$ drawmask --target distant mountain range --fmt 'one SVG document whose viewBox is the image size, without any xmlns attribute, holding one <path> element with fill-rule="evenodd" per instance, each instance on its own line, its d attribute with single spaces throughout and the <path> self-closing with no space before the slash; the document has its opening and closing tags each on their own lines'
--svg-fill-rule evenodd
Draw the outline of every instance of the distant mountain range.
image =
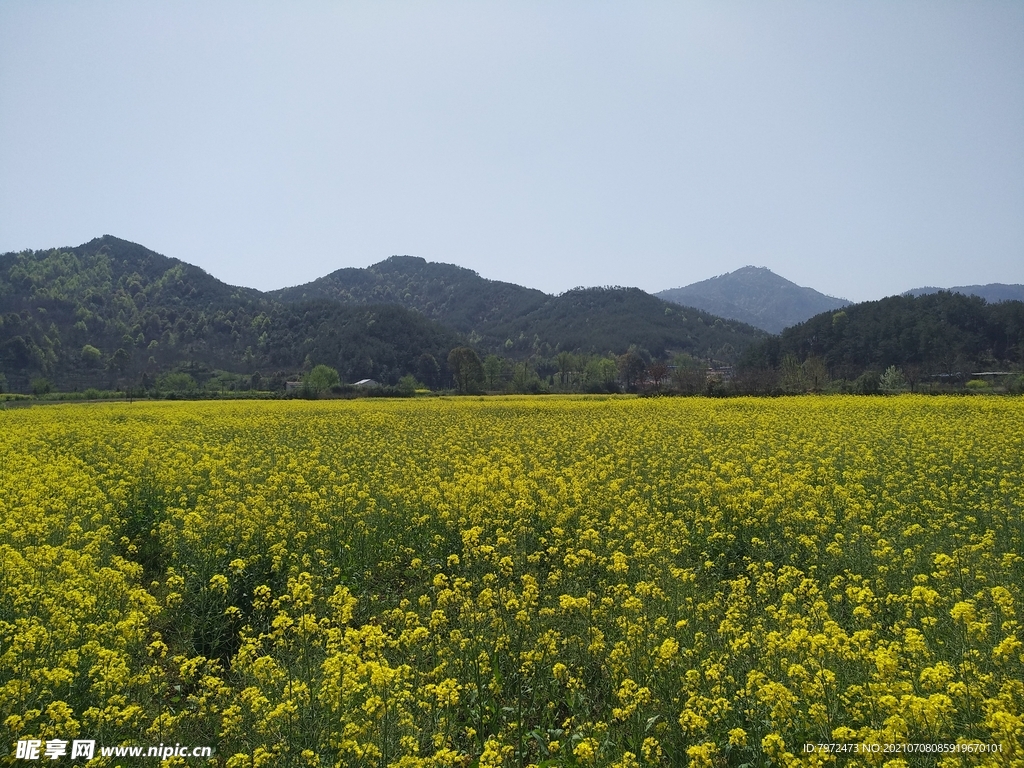
<svg viewBox="0 0 1024 768">
<path fill-rule="evenodd" d="M 804 322 L 821 313 L 839 309 L 850 304 L 847 300 L 826 295 L 807 287 L 802 287 L 762 267 L 747 266 L 732 272 L 682 287 L 660 291 L 654 295 L 667 301 L 686 306 L 696 307 L 715 315 L 743 322 L 773 334 L 779 334 L 785 329 Z M 930 287 L 915 288 L 901 295 L 915 297 L 944 291 L 982 298 L 991 303 L 1006 301 L 1024 301 L 1024 285 L 994 283 L 983 285 L 955 286 L 950 288 Z"/>
<path fill-rule="evenodd" d="M 634 344 L 659 357 L 671 352 L 686 352 L 696 356 L 733 359 L 736 350 L 764 334 L 753 328 L 692 307 L 688 313 L 636 288 L 578 288 L 556 296 L 513 284 L 485 279 L 472 270 L 409 256 L 395 256 L 367 268 L 344 268 L 304 285 L 281 289 L 267 294 L 282 302 L 295 302 L 313 299 L 340 301 L 345 304 L 395 303 L 468 335 L 482 350 L 519 357 L 532 354 L 552 355 L 560 351 L 579 351 L 591 353 L 622 352 Z"/>
<path fill-rule="evenodd" d="M 394 257 L 365 269 L 343 269 L 305 285 L 268 293 L 227 285 L 199 268 L 115 237 L 105 236 L 76 247 L 0 254 L 0 384 L 23 392 L 33 379 L 45 377 L 61 388 L 107 387 L 184 368 L 198 373 L 219 370 L 240 374 L 284 377 L 321 363 L 337 368 L 345 381 L 370 378 L 389 383 L 410 372 L 431 385 L 447 382 L 446 355 L 455 346 L 472 345 L 482 357 L 492 353 L 514 360 L 529 359 L 541 367 L 562 352 L 617 356 L 632 348 L 659 359 L 683 352 L 697 358 L 732 364 L 749 344 L 766 334 L 746 324 L 675 306 L 634 288 L 587 288 L 550 296 L 540 291 L 486 279 L 471 270 L 412 257 Z"/>
<path fill-rule="evenodd" d="M 1006 301 L 1024 301 L 1024 285 L 1016 284 L 991 283 L 983 285 L 957 286 L 950 288 L 926 287 L 909 290 L 902 295 L 913 296 L 919 296 L 946 291 L 971 296 L 971 295 L 980 297 L 991 303 Z"/>
<path fill-rule="evenodd" d="M 763 267 L 748 266 L 732 272 L 682 287 L 660 291 L 655 296 L 680 305 L 696 307 L 712 314 L 743 322 L 773 334 L 778 334 L 785 328 L 807 320 L 820 313 L 841 308 L 850 303 L 846 300 L 825 295 L 813 289 L 799 286 Z"/>
<path fill-rule="evenodd" d="M 567 352 L 593 360 L 634 351 L 642 358 L 667 360 L 680 353 L 717 365 L 779 366 L 788 357 L 817 358 L 846 378 L 862 368 L 911 364 L 922 370 L 971 364 L 1012 367 L 1024 359 L 1022 303 L 1010 300 L 1021 295 L 1022 286 L 975 286 L 953 289 L 998 301 L 918 289 L 910 295 L 856 305 L 795 284 L 764 268 L 746 267 L 729 274 L 652 295 L 635 288 L 577 288 L 555 296 L 513 284 L 489 280 L 469 269 L 398 255 L 364 269 L 344 268 L 304 285 L 267 292 L 227 285 L 199 268 L 115 237 L 105 236 L 79 246 L 0 255 L 0 387 L 26 392 L 33 380 L 45 378 L 61 389 L 101 387 L 156 379 L 172 371 L 188 371 L 198 380 L 219 374 L 271 379 L 283 388 L 285 379 L 322 363 L 338 369 L 343 381 L 371 378 L 390 384 L 409 373 L 433 387 L 451 382 L 446 360 L 453 347 L 472 346 L 482 358 L 493 354 L 510 361 L 526 361 L 543 378 L 565 368 Z"/>
</svg>

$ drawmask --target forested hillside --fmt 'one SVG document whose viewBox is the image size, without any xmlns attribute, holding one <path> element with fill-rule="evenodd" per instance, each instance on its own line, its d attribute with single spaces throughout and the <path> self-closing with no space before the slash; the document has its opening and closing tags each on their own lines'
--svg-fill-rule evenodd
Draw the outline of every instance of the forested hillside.
<svg viewBox="0 0 1024 768">
<path fill-rule="evenodd" d="M 484 340 L 493 346 L 501 344 L 512 353 L 522 354 L 535 347 L 543 354 L 561 350 L 601 353 L 609 351 L 622 352 L 637 342 L 656 358 L 682 352 L 702 359 L 730 363 L 737 359 L 739 353 L 757 339 L 765 338 L 767 334 L 743 323 L 725 320 L 693 308 L 673 306 L 636 288 L 578 288 L 550 299 L 529 314 L 487 328 L 488 338 Z"/>
<path fill-rule="evenodd" d="M 746 368 L 784 368 L 788 359 L 802 363 L 809 359 L 821 360 L 832 378 L 855 379 L 868 372 L 879 373 L 894 365 L 913 377 L 967 377 L 976 372 L 1003 370 L 1020 370 L 1024 360 L 1024 302 L 1013 301 L 990 304 L 981 298 L 946 292 L 918 296 L 896 296 L 849 306 L 839 311 L 820 314 L 748 349 L 744 357 Z"/>
<path fill-rule="evenodd" d="M 484 279 L 473 271 L 449 264 L 433 263 L 411 256 L 395 256 L 364 269 L 346 268 L 304 285 L 270 293 L 285 302 L 313 298 L 335 299 L 347 303 L 389 302 L 413 309 L 465 333 L 481 351 L 520 359 L 532 355 L 548 356 L 563 351 L 597 354 L 622 353 L 632 346 L 644 348 L 657 357 L 680 352 L 732 362 L 740 350 L 765 333 L 737 321 L 727 321 L 696 309 L 681 309 L 634 288 L 578 288 L 555 297 L 513 284 Z"/>
<path fill-rule="evenodd" d="M 991 283 L 983 285 L 954 286 L 946 289 L 929 286 L 915 289 L 905 292 L 905 295 L 917 296 L 945 291 L 984 298 L 987 302 L 1016 301 L 1024 301 L 1024 284 L 1013 284 Z"/>
<path fill-rule="evenodd" d="M 200 268 L 108 235 L 77 247 L 0 255 L 0 387 L 21 392 L 40 386 L 69 390 L 151 387 L 173 373 L 199 386 L 212 377 L 242 386 L 283 388 L 285 381 L 322 364 L 337 369 L 342 382 L 368 378 L 392 384 L 409 374 L 428 386 L 451 386 L 447 360 L 452 349 L 469 345 L 482 357 L 499 357 L 509 386 L 515 369 L 521 386 L 533 390 L 553 380 L 556 369 L 567 381 L 565 353 L 577 353 L 578 366 L 596 356 L 616 364 L 615 357 L 632 350 L 646 361 L 684 353 L 712 364 L 733 362 L 749 343 L 765 334 L 741 324 L 668 304 L 636 289 L 579 289 L 554 297 L 532 289 L 484 279 L 470 270 L 411 257 L 394 257 L 367 269 L 343 269 L 309 285 L 268 293 L 224 284 Z M 600 378 L 602 388 L 610 386 L 606 364 Z M 514 361 L 526 361 L 526 367 L 514 368 Z"/>
<path fill-rule="evenodd" d="M 341 384 L 367 378 L 390 384 L 478 391 L 604 391 L 660 389 L 671 377 L 681 391 L 791 392 L 827 389 L 873 391 L 887 368 L 912 387 L 921 381 L 964 382 L 977 372 L 1020 371 L 1024 364 L 1024 302 L 987 303 L 980 298 L 945 292 L 918 296 L 897 296 L 822 313 L 775 336 L 743 323 L 664 301 L 635 288 L 578 288 L 557 296 L 481 277 L 468 269 L 397 256 L 366 269 L 346 269 L 304 286 L 269 293 L 227 285 L 197 267 L 108 235 L 77 247 L 0 255 L 0 390 L 15 392 L 100 389 L 276 389 L 322 365 L 336 370 Z M 707 369 L 718 368 L 704 387 Z"/>
<path fill-rule="evenodd" d="M 283 376 L 321 362 L 336 367 L 347 381 L 370 376 L 387 380 L 416 369 L 420 355 L 430 354 L 442 363 L 450 349 L 462 342 L 459 335 L 418 314 L 394 305 L 344 306 L 334 302 L 280 303 L 257 291 L 226 285 L 198 268 L 108 235 L 75 248 L 7 254 L 0 257 L 0 370 L 13 390 L 25 390 L 33 378 L 45 378 L 58 388 L 113 387 L 146 380 L 183 367 L 201 376 L 217 370 L 248 375 Z"/>
<path fill-rule="evenodd" d="M 341 269 L 307 284 L 273 291 L 269 295 L 286 303 L 312 299 L 332 299 L 347 304 L 396 304 L 418 312 L 464 333 L 484 333 L 487 328 L 519 318 L 544 304 L 550 298 L 543 292 L 513 284 L 484 279 L 474 271 L 450 264 L 428 262 L 421 258 L 409 256 L 393 256 L 386 260 L 366 268 L 349 268 Z"/>
</svg>

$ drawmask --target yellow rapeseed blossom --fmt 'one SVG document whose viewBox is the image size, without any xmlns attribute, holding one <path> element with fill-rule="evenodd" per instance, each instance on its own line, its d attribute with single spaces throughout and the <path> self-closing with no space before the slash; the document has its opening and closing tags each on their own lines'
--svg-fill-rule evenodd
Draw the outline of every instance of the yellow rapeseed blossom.
<svg viewBox="0 0 1024 768">
<path fill-rule="evenodd" d="M 1010 398 L 827 397 L 757 400 L 583 398 L 318 402 L 124 403 L 0 410 L 0 756 L 20 739 L 94 738 L 99 743 L 209 743 L 228 767 L 283 765 L 427 768 L 472 765 L 826 765 L 835 760 L 800 748 L 828 737 L 835 742 L 1000 743 L 1005 751 L 971 763 L 1018 765 L 1024 742 L 1024 642 L 1019 616 L 1024 580 L 1024 402 Z M 850 765 L 914 760 L 905 755 L 851 760 Z"/>
</svg>

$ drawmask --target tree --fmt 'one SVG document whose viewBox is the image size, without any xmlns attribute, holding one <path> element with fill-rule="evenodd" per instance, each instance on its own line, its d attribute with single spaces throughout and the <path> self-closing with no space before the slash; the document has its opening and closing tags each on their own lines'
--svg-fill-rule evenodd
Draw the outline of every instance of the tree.
<svg viewBox="0 0 1024 768">
<path fill-rule="evenodd" d="M 617 374 L 617 366 L 615 360 L 601 356 L 594 356 L 587 361 L 583 369 L 583 375 L 587 391 L 594 392 L 611 391 L 614 387 L 615 378 Z"/>
<path fill-rule="evenodd" d="M 660 391 L 661 383 L 669 374 L 669 368 L 663 361 L 653 361 L 648 368 L 648 372 L 657 390 Z"/>
<path fill-rule="evenodd" d="M 573 375 L 579 368 L 579 361 L 576 355 L 566 351 L 562 351 L 556 357 L 556 362 L 558 369 L 561 388 L 566 389 L 572 382 Z"/>
<path fill-rule="evenodd" d="M 903 371 L 906 382 L 909 387 L 911 392 L 916 392 L 923 375 L 923 371 L 921 365 L 912 364 L 904 366 Z"/>
<path fill-rule="evenodd" d="M 875 371 L 866 371 L 854 380 L 852 385 L 854 393 L 861 394 L 876 394 L 879 390 L 879 374 Z"/>
<path fill-rule="evenodd" d="M 190 374 L 183 372 L 174 372 L 162 376 L 158 381 L 158 388 L 174 392 L 189 392 L 193 391 L 197 388 L 197 384 L 195 380 Z"/>
<path fill-rule="evenodd" d="M 456 347 L 450 351 L 447 360 L 459 393 L 466 393 L 475 388 L 484 379 L 484 370 L 479 357 L 475 351 L 468 347 Z"/>
<path fill-rule="evenodd" d="M 516 362 L 513 366 L 512 378 L 511 385 L 514 392 L 521 393 L 531 393 L 535 394 L 541 391 L 541 382 L 537 373 L 531 366 L 529 360 L 524 360 L 521 364 Z"/>
<path fill-rule="evenodd" d="M 498 356 L 491 354 L 483 362 L 483 369 L 487 384 L 488 390 L 497 390 L 503 376 L 505 367 L 505 361 Z"/>
<path fill-rule="evenodd" d="M 883 372 L 879 378 L 879 388 L 883 393 L 890 394 L 894 394 L 906 389 L 907 383 L 902 371 L 896 365 L 891 365 Z"/>
<path fill-rule="evenodd" d="M 109 364 L 111 369 L 121 373 L 125 371 L 131 362 L 132 357 L 130 353 L 122 347 L 117 349 L 111 357 Z"/>
<path fill-rule="evenodd" d="M 642 380 L 647 370 L 647 367 L 642 357 L 635 351 L 631 350 L 617 358 L 618 369 L 626 388 L 630 390 L 635 389 Z"/>
<path fill-rule="evenodd" d="M 808 357 L 804 362 L 802 366 L 803 380 L 808 389 L 813 392 L 819 392 L 829 380 L 828 370 L 823 359 L 819 357 Z"/>
<path fill-rule="evenodd" d="M 331 389 L 331 387 L 340 383 L 340 378 L 337 370 L 326 365 L 322 364 L 316 366 L 304 377 L 303 382 L 306 388 L 312 395 L 318 395 Z"/>
<path fill-rule="evenodd" d="M 672 361 L 671 379 L 674 387 L 684 394 L 695 395 L 705 392 L 707 385 L 707 365 L 685 353 L 681 353 L 675 356 Z"/>
<path fill-rule="evenodd" d="M 89 344 L 85 344 L 82 349 L 81 354 L 83 364 L 90 368 L 98 368 L 101 362 L 101 353 L 99 349 Z"/>
<path fill-rule="evenodd" d="M 440 373 L 439 365 L 433 355 L 428 353 L 424 353 L 419 356 L 417 367 L 418 378 L 428 387 L 432 388 L 437 386 Z"/>
<path fill-rule="evenodd" d="M 780 371 L 780 386 L 783 392 L 790 394 L 805 392 L 805 380 L 804 371 L 800 363 L 794 355 L 789 354 L 783 359 Z"/>
<path fill-rule="evenodd" d="M 402 393 L 409 396 L 414 395 L 417 389 L 421 386 L 419 382 L 417 382 L 414 376 L 410 374 L 407 374 L 401 378 L 397 385 L 397 389 Z"/>
</svg>

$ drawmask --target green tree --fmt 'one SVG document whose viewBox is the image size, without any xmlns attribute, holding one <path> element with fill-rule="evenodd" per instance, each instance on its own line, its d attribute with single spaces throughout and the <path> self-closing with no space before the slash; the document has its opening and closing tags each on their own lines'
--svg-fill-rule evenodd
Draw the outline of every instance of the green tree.
<svg viewBox="0 0 1024 768">
<path fill-rule="evenodd" d="M 819 357 L 808 357 L 804 362 L 802 366 L 803 379 L 806 386 L 810 391 L 819 392 L 829 380 L 828 370 L 823 359 Z"/>
<path fill-rule="evenodd" d="M 427 387 L 432 388 L 437 387 L 440 376 L 440 369 L 437 361 L 434 356 L 428 353 L 422 353 L 418 359 L 417 368 L 418 377 Z"/>
<path fill-rule="evenodd" d="M 468 347 L 456 347 L 450 351 L 447 361 L 459 392 L 464 393 L 474 390 L 483 380 L 485 374 L 479 357 L 475 351 Z"/>
<path fill-rule="evenodd" d="M 879 390 L 879 374 L 875 371 L 866 371 L 854 380 L 852 385 L 854 393 L 861 394 L 877 394 Z"/>
<path fill-rule="evenodd" d="M 894 394 L 902 391 L 907 388 L 907 382 L 901 370 L 896 365 L 891 365 L 883 372 L 879 378 L 879 389 L 886 394 Z"/>
<path fill-rule="evenodd" d="M 923 370 L 920 365 L 912 364 L 908 364 L 902 368 L 907 385 L 911 392 L 917 392 L 923 376 Z"/>
<path fill-rule="evenodd" d="M 672 370 L 670 376 L 674 387 L 683 394 L 694 395 L 705 392 L 707 387 L 707 365 L 701 361 L 694 358 L 688 354 L 682 353 L 675 356 L 672 361 Z"/>
<path fill-rule="evenodd" d="M 579 368 L 579 361 L 576 355 L 566 351 L 561 351 L 556 357 L 556 362 L 559 374 L 559 382 L 562 389 L 568 388 L 572 381 L 573 375 Z"/>
<path fill-rule="evenodd" d="M 614 384 L 617 373 L 617 366 L 615 360 L 602 356 L 593 356 L 583 366 L 582 376 L 587 390 L 592 392 L 607 391 L 614 388 Z"/>
<path fill-rule="evenodd" d="M 90 368 L 96 368 L 100 365 L 102 356 L 99 349 L 89 344 L 85 344 L 82 349 L 81 354 L 83 364 Z"/>
<path fill-rule="evenodd" d="M 132 358 L 131 353 L 122 347 L 117 349 L 111 357 L 109 364 L 111 369 L 116 371 L 122 373 L 128 368 Z"/>
<path fill-rule="evenodd" d="M 182 372 L 173 372 L 160 377 L 158 381 L 158 387 L 162 390 L 174 392 L 192 392 L 198 387 L 195 379 L 190 374 Z"/>
<path fill-rule="evenodd" d="M 329 390 L 331 387 L 340 383 L 340 378 L 337 370 L 326 365 L 321 364 L 314 367 L 303 379 L 304 384 L 311 394 L 318 395 Z"/>
<path fill-rule="evenodd" d="M 782 362 L 779 380 L 782 391 L 789 394 L 801 393 L 806 390 L 804 371 L 801 365 L 795 355 L 790 354 L 785 356 Z"/>
<path fill-rule="evenodd" d="M 498 356 L 493 354 L 488 356 L 483 362 L 483 369 L 488 390 L 494 390 L 498 389 L 503 377 L 505 366 L 505 361 Z"/>
<path fill-rule="evenodd" d="M 416 380 L 414 376 L 410 374 L 407 374 L 398 381 L 397 389 L 404 394 L 411 396 L 415 394 L 415 391 L 421 387 L 420 383 Z"/>
<path fill-rule="evenodd" d="M 537 373 L 530 365 L 529 360 L 525 360 L 520 363 L 514 363 L 511 384 L 513 390 L 518 393 L 536 393 L 541 391 L 541 382 Z"/>
</svg>

